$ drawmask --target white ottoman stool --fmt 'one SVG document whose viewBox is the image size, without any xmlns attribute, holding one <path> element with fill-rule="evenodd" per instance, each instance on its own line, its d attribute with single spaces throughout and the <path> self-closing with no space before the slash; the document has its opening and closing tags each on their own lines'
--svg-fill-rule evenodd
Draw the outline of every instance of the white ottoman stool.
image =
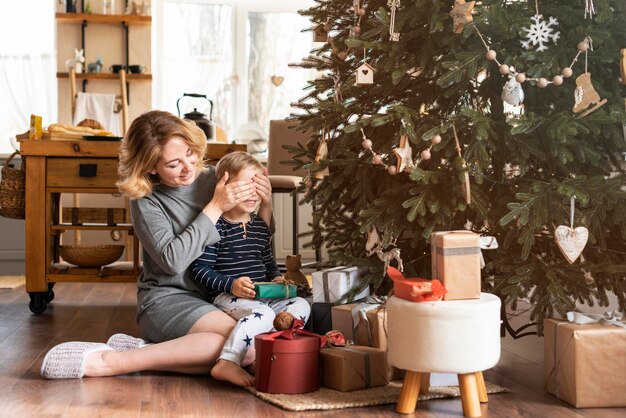
<svg viewBox="0 0 626 418">
<path fill-rule="evenodd" d="M 452 373 L 458 374 L 463 410 L 463 414 L 468 417 L 481 417 L 480 402 L 488 402 L 482 371 L 497 365 L 500 355 L 500 300 L 497 296 L 481 292 L 481 299 L 415 303 L 392 296 L 387 300 L 388 356 L 390 364 L 400 369 L 406 370 L 403 386 L 396 410 L 400 413 L 411 413 L 415 411 L 423 375 L 433 372 Z"/>
</svg>

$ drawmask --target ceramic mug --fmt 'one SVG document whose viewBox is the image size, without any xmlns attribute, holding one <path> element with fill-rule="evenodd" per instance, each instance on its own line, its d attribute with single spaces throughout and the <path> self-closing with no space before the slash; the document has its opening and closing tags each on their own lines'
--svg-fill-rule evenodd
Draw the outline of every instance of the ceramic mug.
<svg viewBox="0 0 626 418">
<path fill-rule="evenodd" d="M 109 67 L 109 70 L 110 72 L 115 74 L 119 73 L 120 70 L 125 69 L 126 69 L 126 66 L 124 65 L 118 64 L 114 64 Z"/>
<path fill-rule="evenodd" d="M 130 73 L 136 73 L 134 74 L 142 73 L 146 72 L 147 68 L 145 66 L 141 65 L 129 65 L 129 67 L 128 68 Z"/>
</svg>

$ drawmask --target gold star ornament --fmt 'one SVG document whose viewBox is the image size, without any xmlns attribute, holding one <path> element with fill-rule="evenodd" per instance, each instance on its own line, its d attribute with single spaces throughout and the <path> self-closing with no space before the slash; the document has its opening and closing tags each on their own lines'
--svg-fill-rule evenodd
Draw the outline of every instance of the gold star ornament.
<svg viewBox="0 0 626 418">
<path fill-rule="evenodd" d="M 454 32 L 458 34 L 462 32 L 465 24 L 474 20 L 471 14 L 475 4 L 475 1 L 466 2 L 465 0 L 456 0 L 453 8 L 449 14 L 453 20 Z"/>
</svg>

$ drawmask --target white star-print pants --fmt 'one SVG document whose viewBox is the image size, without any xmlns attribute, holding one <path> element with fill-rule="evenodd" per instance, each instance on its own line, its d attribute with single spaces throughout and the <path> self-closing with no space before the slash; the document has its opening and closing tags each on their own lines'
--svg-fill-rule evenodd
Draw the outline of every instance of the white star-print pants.
<svg viewBox="0 0 626 418">
<path fill-rule="evenodd" d="M 228 360 L 240 365 L 247 351 L 254 346 L 254 337 L 259 334 L 272 331 L 274 318 L 278 312 L 289 312 L 296 318 L 300 318 L 306 323 L 310 314 L 310 305 L 305 299 L 298 297 L 287 299 L 251 299 L 239 298 L 227 293 L 221 293 L 214 299 L 213 304 L 235 319 L 237 323 L 227 340 L 220 355 L 220 359 Z"/>
</svg>

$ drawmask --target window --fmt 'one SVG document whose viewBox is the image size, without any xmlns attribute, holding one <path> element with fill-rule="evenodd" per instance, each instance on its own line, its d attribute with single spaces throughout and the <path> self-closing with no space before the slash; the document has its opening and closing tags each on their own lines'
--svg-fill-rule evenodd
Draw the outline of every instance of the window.
<svg viewBox="0 0 626 418">
<path fill-rule="evenodd" d="M 205 94 L 213 103 L 213 118 L 219 128 L 226 132 L 229 140 L 236 139 L 238 128 L 245 124 L 257 125 L 267 138 L 269 120 L 288 116 L 293 110 L 288 105 L 302 96 L 306 81 L 314 77 L 307 70 L 289 68 L 287 64 L 299 61 L 312 50 L 312 33 L 301 31 L 312 26 L 308 19 L 297 14 L 298 10 L 313 6 L 313 0 L 266 0 L 225 0 L 221 1 L 201 0 L 158 0 L 154 15 L 156 27 L 155 48 L 156 54 L 155 94 L 156 108 L 177 112 L 176 103 L 185 93 Z M 207 115 L 210 113 L 210 103 L 204 99 L 184 97 L 179 102 L 181 116 L 195 109 Z"/>
<path fill-rule="evenodd" d="M 14 135 L 28 131 L 31 113 L 42 116 L 44 125 L 55 122 L 57 117 L 57 97 L 55 73 L 56 65 L 54 55 L 54 12 L 55 2 L 43 2 L 36 0 L 22 0 L 18 2 L 0 2 L 0 39 L 4 40 L 0 45 L 0 118 L 0 155 L 10 154 L 17 148 Z"/>
</svg>

